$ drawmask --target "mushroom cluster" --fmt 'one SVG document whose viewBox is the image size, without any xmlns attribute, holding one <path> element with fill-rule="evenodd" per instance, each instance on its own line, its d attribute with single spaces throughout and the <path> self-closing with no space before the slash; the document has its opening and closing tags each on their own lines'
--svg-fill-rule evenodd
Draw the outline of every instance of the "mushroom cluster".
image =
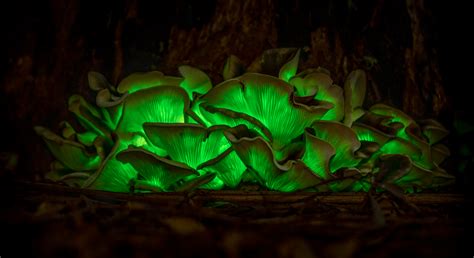
<svg viewBox="0 0 474 258">
<path fill-rule="evenodd" d="M 431 119 L 416 121 L 398 109 L 382 104 L 377 104 L 367 109 L 363 107 L 366 90 L 366 76 L 363 70 L 355 70 L 348 75 L 342 87 L 334 84 L 329 72 L 323 68 L 309 69 L 297 73 L 299 60 L 299 50 L 269 50 L 246 69 L 234 55 L 225 64 L 222 82 L 214 86 L 206 73 L 190 66 L 179 66 L 180 77 L 168 76 L 158 71 L 131 74 L 115 86 L 110 84 L 104 76 L 96 72 L 89 72 L 89 87 L 97 93 L 95 104 L 88 103 L 82 96 L 74 95 L 68 101 L 69 109 L 76 117 L 82 129 L 78 130 L 67 122 L 61 123 L 62 131 L 60 135 L 40 126 L 35 127 L 56 160 L 51 165 L 51 171 L 46 175 L 47 179 L 85 188 L 118 192 L 155 192 L 186 191 L 196 188 L 216 190 L 237 188 L 243 184 L 257 184 L 268 190 L 290 192 L 302 190 L 319 192 L 328 191 L 367 191 L 374 187 L 381 190 L 412 192 L 449 184 L 454 178 L 439 166 L 449 154 L 448 148 L 440 142 L 449 133 L 440 123 Z M 278 53 L 289 53 L 289 58 L 283 59 Z M 278 74 L 270 75 L 273 68 Z"/>
</svg>

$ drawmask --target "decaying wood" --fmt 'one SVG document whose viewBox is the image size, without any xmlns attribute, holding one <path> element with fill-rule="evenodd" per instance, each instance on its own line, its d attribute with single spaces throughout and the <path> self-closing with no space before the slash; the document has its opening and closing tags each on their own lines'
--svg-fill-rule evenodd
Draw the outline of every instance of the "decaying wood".
<svg viewBox="0 0 474 258">
<path fill-rule="evenodd" d="M 247 66 L 265 50 L 277 47 L 277 35 L 275 1 L 270 0 L 248 1 L 244 2 L 219 0 L 217 3 L 213 17 L 209 22 L 200 29 L 194 28 L 190 30 L 182 29 L 175 25 L 171 30 L 169 41 L 168 52 L 162 65 L 163 69 L 175 70 L 177 66 L 184 64 L 188 64 L 196 66 L 209 73 L 215 81 L 222 80 L 221 73 L 226 58 L 231 55 L 237 55 L 243 62 Z"/>
<path fill-rule="evenodd" d="M 426 115 L 427 111 L 431 115 L 437 115 L 445 107 L 447 102 L 442 83 L 442 79 L 439 70 L 437 58 L 437 54 L 431 49 L 427 48 L 425 36 L 427 19 L 431 18 L 427 12 L 423 1 L 406 0 L 406 7 L 411 21 L 412 43 L 411 47 L 407 48 L 405 52 L 406 79 L 403 94 L 403 110 L 409 110 L 415 115 L 419 117 Z"/>
<path fill-rule="evenodd" d="M 36 191 L 39 193 L 62 196 L 68 196 L 72 198 L 83 196 L 99 199 L 106 199 L 128 201 L 139 201 L 157 203 L 176 202 L 180 202 L 186 199 L 202 202 L 207 201 L 212 201 L 235 202 L 246 204 L 251 203 L 284 204 L 307 201 L 316 201 L 329 204 L 349 204 L 358 205 L 362 204 L 366 195 L 365 193 L 314 193 L 308 192 L 286 193 L 267 191 L 248 191 L 250 192 L 232 190 L 218 191 L 212 191 L 200 190 L 189 192 L 174 192 L 150 194 L 128 194 L 100 191 L 63 186 L 55 184 L 37 183 L 19 182 L 17 191 Z M 451 204 L 453 205 L 465 203 L 464 195 L 458 194 L 417 193 L 419 194 L 409 194 L 405 197 L 412 203 L 424 205 L 437 204 Z"/>
<path fill-rule="evenodd" d="M 231 257 L 378 257 L 402 252 L 419 257 L 451 257 L 462 252 L 461 246 L 464 229 L 463 209 L 469 205 L 461 194 L 423 194 L 411 195 L 407 198 L 419 207 L 419 211 L 395 208 L 382 194 L 375 196 L 386 222 L 382 225 L 373 223 L 374 215 L 364 204 L 365 194 L 334 194 L 254 192 L 230 191 L 197 191 L 185 193 L 168 193 L 137 195 L 86 190 L 57 185 L 17 182 L 2 189 L 14 202 L 4 202 L 3 210 L 0 214 L 0 227 L 11 236 L 5 243 L 13 241 L 31 242 L 31 248 L 22 250 L 13 249 L 17 255 L 32 249 L 35 257 L 50 257 L 67 250 L 81 257 L 109 257 L 125 246 L 130 253 L 151 256 L 157 252 L 162 256 L 187 257 L 198 255 L 208 257 L 226 256 Z"/>
</svg>

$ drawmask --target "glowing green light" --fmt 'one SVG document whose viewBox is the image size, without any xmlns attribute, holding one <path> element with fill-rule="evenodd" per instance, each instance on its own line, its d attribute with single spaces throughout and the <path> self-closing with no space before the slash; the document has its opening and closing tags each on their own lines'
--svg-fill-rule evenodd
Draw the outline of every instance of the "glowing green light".
<svg viewBox="0 0 474 258">
<path fill-rule="evenodd" d="M 201 189 L 216 190 L 220 190 L 224 188 L 226 184 L 225 184 L 223 180 L 222 181 L 219 177 L 215 177 L 211 182 L 204 184 L 200 186 Z"/>
<path fill-rule="evenodd" d="M 226 125 L 230 127 L 234 127 L 240 125 L 246 125 L 247 127 L 260 133 L 260 135 L 268 141 L 271 139 L 271 134 L 265 126 L 254 119 L 245 114 L 239 113 L 224 109 L 218 108 L 214 108 L 204 105 L 199 107 L 200 113 L 206 126 L 219 125 Z"/>
<path fill-rule="evenodd" d="M 407 126 L 415 121 L 409 116 L 400 110 L 397 109 L 383 104 L 376 104 L 370 108 L 370 111 L 376 114 L 392 117 L 390 121 L 391 122 L 398 122 L 402 123 L 405 127 L 409 127 Z"/>
<path fill-rule="evenodd" d="M 105 162 L 104 162 L 102 167 L 87 181 L 84 186 L 91 189 L 107 191 L 116 192 L 130 192 L 130 180 L 137 177 L 137 172 L 132 166 L 128 164 L 124 164 L 116 159 L 115 156 L 113 156 Z"/>
<path fill-rule="evenodd" d="M 218 178 L 231 188 L 236 187 L 240 182 L 242 175 L 246 168 L 235 153 L 230 149 L 231 145 L 224 136 L 224 131 L 229 127 L 223 126 L 215 126 L 207 128 L 200 125 L 188 124 L 174 124 L 152 123 L 146 123 L 144 126 L 146 134 L 153 144 L 167 151 L 171 160 L 183 163 L 192 168 L 197 169 L 201 173 L 208 173 L 206 172 L 216 173 Z"/>
<path fill-rule="evenodd" d="M 189 99 L 186 92 L 180 88 L 169 86 L 163 86 L 139 91 L 129 95 L 125 100 L 122 119 L 117 129 L 118 132 L 143 132 L 143 124 L 147 122 L 180 123 L 185 122 L 185 114 L 189 106 Z"/>
<path fill-rule="evenodd" d="M 79 122 L 86 130 L 91 131 L 98 135 L 102 136 L 107 139 L 111 139 L 111 128 L 107 127 L 100 112 L 97 107 L 95 107 L 78 95 L 73 95 L 68 99 L 69 110 L 74 113 Z"/>
<path fill-rule="evenodd" d="M 181 87 L 185 89 L 188 93 L 191 100 L 193 97 L 193 93 L 196 93 L 202 95 L 208 92 L 212 88 L 212 84 L 207 74 L 200 70 L 196 68 L 189 66 L 180 66 L 179 69 L 180 72 L 184 78 L 184 79 L 180 84 Z"/>
<path fill-rule="evenodd" d="M 35 128 L 37 134 L 42 136 L 46 144 L 53 155 L 56 159 L 69 168 L 73 170 L 80 171 L 85 171 L 95 169 L 98 167 L 101 161 L 99 156 L 87 152 L 84 146 L 78 143 L 66 140 L 53 133 L 47 129 L 39 126 Z"/>
<path fill-rule="evenodd" d="M 141 149 L 129 149 L 121 152 L 116 156 L 122 162 L 131 164 L 138 172 L 141 177 L 142 177 L 149 183 L 156 186 L 162 190 L 167 190 L 180 180 L 188 176 L 199 174 L 195 170 L 181 163 L 162 158 L 148 151 Z"/>
<path fill-rule="evenodd" d="M 219 180 L 224 184 L 230 188 L 234 188 L 238 186 L 242 179 L 243 173 L 245 172 L 246 168 L 245 164 L 241 160 L 235 151 L 231 151 L 229 148 L 230 154 L 224 153 L 220 155 L 226 155 L 222 158 L 218 157 L 213 161 L 206 164 L 201 169 L 207 172 L 215 173 L 218 175 L 214 181 Z M 210 187 L 220 187 L 218 183 L 216 186 L 216 181 Z"/>
<path fill-rule="evenodd" d="M 330 178 L 329 162 L 331 158 L 336 152 L 332 145 L 322 140 L 307 132 L 306 132 L 305 136 L 306 140 L 305 153 L 302 160 L 312 171 L 320 177 L 326 179 Z"/>
<path fill-rule="evenodd" d="M 449 133 L 442 125 L 432 119 L 416 121 L 398 109 L 382 104 L 373 105 L 368 112 L 363 107 L 366 88 L 366 75 L 361 69 L 350 73 L 342 88 L 334 84 L 329 72 L 322 68 L 305 70 L 297 74 L 300 50 L 281 68 L 277 77 L 255 73 L 245 73 L 245 67 L 234 57 L 229 58 L 223 73 L 225 81 L 214 87 L 208 75 L 199 69 L 189 66 L 179 66 L 180 77 L 167 76 L 157 71 L 130 74 L 116 87 L 110 84 L 104 76 L 96 72 L 88 73 L 90 88 L 97 93 L 95 106 L 80 96 L 74 95 L 68 100 L 69 109 L 76 117 L 83 129 L 77 131 L 67 122 L 61 123 L 62 134 L 57 135 L 42 127 L 35 127 L 37 134 L 41 136 L 55 159 L 46 178 L 73 186 L 105 191 L 141 193 L 171 191 L 190 191 L 196 188 L 215 190 L 238 188 L 242 181 L 258 183 L 270 190 L 289 192 L 303 190 L 320 192 L 331 191 L 367 191 L 373 187 L 374 180 L 388 180 L 408 192 L 421 188 L 438 187 L 452 182 L 453 177 L 438 167 L 450 153 L 440 141 Z M 289 51 L 274 51 L 279 63 L 284 59 L 278 54 Z M 390 164 L 386 155 L 395 155 Z M 270 66 L 274 56 L 264 62 Z M 392 165 L 401 160 L 404 166 Z M 248 69 L 259 70 L 257 64 Z"/>
<path fill-rule="evenodd" d="M 271 148 L 267 142 L 262 137 L 255 137 L 251 138 L 246 135 L 244 127 L 235 130 L 226 132 L 226 136 L 232 143 L 234 149 L 242 161 L 257 178 L 259 181 L 269 189 L 286 192 L 290 192 L 307 188 L 315 185 L 321 181 L 321 178 L 311 172 L 305 164 L 301 161 L 290 160 L 284 164 L 280 164 L 276 161 Z M 243 131 L 244 135 L 240 135 Z"/>
<path fill-rule="evenodd" d="M 344 104 L 343 89 L 336 85 L 334 85 L 332 80 L 329 75 L 323 72 L 313 72 L 308 74 L 303 78 L 299 77 L 295 77 L 288 82 L 296 87 L 296 94 L 299 96 L 314 96 L 314 100 L 323 101 L 333 104 L 332 108 L 320 119 L 322 120 L 339 121 L 343 119 L 344 113 Z"/>
<path fill-rule="evenodd" d="M 257 74 L 246 74 L 236 79 L 227 81 L 215 87 L 204 96 L 203 100 L 205 104 L 217 108 L 222 108 L 232 112 L 241 113 L 253 118 L 264 126 L 271 133 L 272 141 L 272 147 L 276 149 L 280 149 L 290 142 L 294 138 L 302 134 L 305 128 L 309 126 L 312 122 L 321 118 L 327 111 L 330 107 L 322 106 L 309 106 L 293 103 L 291 99 L 292 86 L 274 77 Z M 256 124 L 252 120 L 248 122 Z"/>
<path fill-rule="evenodd" d="M 356 123 L 351 128 L 356 134 L 359 141 L 366 141 L 375 142 L 381 145 L 385 144 L 391 137 L 391 136 L 384 133 L 377 129 L 367 125 Z"/>
<path fill-rule="evenodd" d="M 359 141 L 365 141 L 376 142 L 376 141 L 375 137 L 371 134 L 366 132 L 367 133 L 362 133 L 358 135 L 357 136 Z"/>
<path fill-rule="evenodd" d="M 166 76 L 162 73 L 158 71 L 150 71 L 152 72 L 140 73 L 134 73 L 128 76 L 121 81 L 116 90 L 120 93 L 133 93 L 138 91 L 155 87 L 160 86 L 179 86 L 183 79 L 183 78 L 176 77 Z"/>
<path fill-rule="evenodd" d="M 127 163 L 123 163 L 116 158 L 117 154 L 131 147 L 140 147 L 151 153 L 161 155 L 166 155 L 165 151 L 147 143 L 145 138 L 139 134 L 121 134 L 117 140 L 114 147 L 107 158 L 102 164 L 94 175 L 85 182 L 84 187 L 99 190 L 118 192 L 128 192 L 130 189 L 130 180 L 137 178 L 137 171 L 133 166 Z"/>
<path fill-rule="evenodd" d="M 146 134 L 153 144 L 158 147 L 166 150 L 171 159 L 175 161 L 181 162 L 195 169 L 200 165 L 216 157 L 225 151 L 230 147 L 230 143 L 226 139 L 223 134 L 223 130 L 228 127 L 212 127 L 207 129 L 199 125 L 187 124 L 182 124 L 146 123 L 144 127 Z"/>
<path fill-rule="evenodd" d="M 335 122 L 323 121 L 318 121 L 311 126 L 314 130 L 315 136 L 329 143 L 336 151 L 330 162 L 330 170 L 334 172 L 341 168 L 348 168 L 355 167 L 360 161 L 359 159 L 355 158 L 354 153 L 359 148 L 361 144 L 357 138 L 356 133 L 350 128 L 340 123 Z"/>
<path fill-rule="evenodd" d="M 297 71 L 300 53 L 300 52 L 299 48 L 291 60 L 287 63 L 282 66 L 279 72 L 279 78 L 286 82 L 287 82 L 295 75 Z"/>
<path fill-rule="evenodd" d="M 353 122 L 362 116 L 366 112 L 362 109 L 362 105 L 364 101 L 366 92 L 366 76 L 364 71 L 360 70 L 355 70 L 350 73 L 347 77 L 344 84 L 344 121 L 344 125 L 351 126 Z"/>
<path fill-rule="evenodd" d="M 78 141 L 87 146 L 92 146 L 93 144 L 93 143 L 98 136 L 95 132 L 85 132 L 83 133 L 77 134 Z"/>
</svg>

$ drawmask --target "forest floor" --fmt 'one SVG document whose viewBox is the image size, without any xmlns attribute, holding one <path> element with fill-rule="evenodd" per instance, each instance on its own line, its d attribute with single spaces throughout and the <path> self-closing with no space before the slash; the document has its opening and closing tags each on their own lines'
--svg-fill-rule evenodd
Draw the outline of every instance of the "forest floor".
<svg viewBox="0 0 474 258">
<path fill-rule="evenodd" d="M 431 257 L 460 257 L 467 252 L 466 208 L 470 205 L 462 194 L 428 193 L 407 195 L 404 201 L 396 200 L 384 194 L 370 196 L 364 193 L 294 193 L 290 194 L 254 191 L 196 191 L 185 193 L 171 193 L 138 195 L 94 191 L 40 183 L 15 182 L 2 187 L 3 207 L 0 211 L 0 224 L 2 239 L 0 246 L 0 257 L 210 257 Z"/>
</svg>

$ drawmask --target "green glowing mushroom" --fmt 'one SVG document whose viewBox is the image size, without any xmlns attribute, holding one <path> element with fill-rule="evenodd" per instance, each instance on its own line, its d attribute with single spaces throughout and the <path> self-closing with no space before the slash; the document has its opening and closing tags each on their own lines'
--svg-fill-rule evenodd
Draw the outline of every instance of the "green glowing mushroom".
<svg viewBox="0 0 474 258">
<path fill-rule="evenodd" d="M 376 104 L 366 111 L 363 107 L 367 80 L 364 70 L 355 70 L 348 75 L 343 88 L 336 85 L 327 70 L 321 68 L 298 71 L 300 49 L 269 49 L 246 68 L 235 55 L 228 58 L 222 74 L 224 81 L 213 87 L 210 78 L 205 72 L 190 66 L 178 67 L 181 77 L 168 76 L 158 71 L 130 74 L 115 87 L 101 73 L 93 72 L 88 73 L 89 88 L 96 93 L 95 106 L 77 94 L 69 97 L 68 106 L 83 129 L 76 130 L 69 122 L 61 122 L 62 131 L 59 136 L 44 127 L 34 127 L 56 160 L 51 163 L 51 171 L 46 174 L 46 179 L 62 182 L 75 187 L 118 192 L 154 192 L 187 191 L 197 188 L 214 190 L 239 187 L 244 182 L 258 183 L 266 189 L 285 192 L 302 191 L 386 191 L 399 197 L 405 192 L 413 192 L 452 183 L 453 177 L 440 167 L 451 151 L 442 142 L 449 132 L 440 123 L 432 119 L 416 120 L 396 108 L 383 104 Z"/>
<path fill-rule="evenodd" d="M 305 136 L 305 147 L 304 154 L 301 159 L 312 171 L 328 183 L 317 187 L 317 191 L 341 191 L 349 189 L 356 191 L 366 188 L 365 184 L 358 182 L 362 174 L 355 166 L 360 162 L 360 158 L 356 156 L 356 151 L 358 151 L 361 145 L 357 138 L 356 133 L 350 128 L 338 122 L 320 121 L 314 123 L 311 127 L 306 129 Z"/>
<path fill-rule="evenodd" d="M 232 118 L 236 117 L 246 122 L 244 124 L 251 128 L 259 128 L 265 135 L 275 150 L 279 150 L 289 143 L 295 138 L 303 134 L 305 128 L 322 117 L 332 105 L 329 103 L 323 102 L 310 105 L 296 102 L 293 96 L 293 89 L 291 85 L 275 77 L 259 74 L 246 74 L 238 78 L 226 81 L 216 86 L 204 96 L 199 103 L 200 110 L 212 111 L 207 113 L 201 112 L 203 120 L 234 126 L 236 123 L 229 123 Z M 212 112 L 216 113 L 227 118 L 219 121 L 213 116 Z"/>
<path fill-rule="evenodd" d="M 245 126 L 242 126 L 225 131 L 226 136 L 232 144 L 235 151 L 242 161 L 259 182 L 270 190 L 274 190 L 286 192 L 291 192 L 308 188 L 316 185 L 321 182 L 322 178 L 314 173 L 300 160 L 289 160 L 283 163 L 278 162 L 275 157 L 274 152 L 268 142 L 256 133 L 249 130 Z"/>
<path fill-rule="evenodd" d="M 455 178 L 444 170 L 438 167 L 432 170 L 428 170 L 413 164 L 411 170 L 407 174 L 394 182 L 408 192 L 417 192 L 427 188 L 431 188 L 443 186 L 448 185 L 453 183 Z"/>
<path fill-rule="evenodd" d="M 183 77 L 166 76 L 161 72 L 157 71 L 133 73 L 128 76 L 121 81 L 117 88 L 117 92 L 121 94 L 132 93 L 146 89 L 162 86 L 174 86 L 183 88 L 188 94 L 191 100 L 193 97 L 193 93 L 204 94 L 213 86 L 207 74 L 196 68 L 189 66 L 180 66 L 179 71 Z"/>
<path fill-rule="evenodd" d="M 108 124 L 104 120 L 102 113 L 98 107 L 94 106 L 85 100 L 82 96 L 78 95 L 74 95 L 69 98 L 68 104 L 70 110 L 76 117 L 79 122 L 86 130 L 94 133 L 103 137 L 107 140 L 109 144 L 112 144 L 112 132 L 113 128 L 110 128 Z"/>
<path fill-rule="evenodd" d="M 231 145 L 225 137 L 223 132 L 229 127 L 225 126 L 214 126 L 207 128 L 201 125 L 193 124 L 177 124 L 155 123 L 144 123 L 144 129 L 146 134 L 150 140 L 154 145 L 164 149 L 168 153 L 170 160 L 184 164 L 190 168 L 198 170 L 200 175 L 208 173 L 216 173 L 218 179 L 231 188 L 236 187 L 240 182 L 246 167 L 231 148 Z"/>
<path fill-rule="evenodd" d="M 43 127 L 37 126 L 33 129 L 35 129 L 36 133 L 42 137 L 54 157 L 68 168 L 77 171 L 86 171 L 95 169 L 99 166 L 101 161 L 101 157 L 96 153 L 91 153 L 87 151 L 85 146 L 79 143 L 69 140 L 67 140 L 55 134 L 49 130 Z"/>
<path fill-rule="evenodd" d="M 330 161 L 329 168 L 332 173 L 341 168 L 348 168 L 355 167 L 361 160 L 355 156 L 355 152 L 360 148 L 361 144 L 358 139 L 356 133 L 350 128 L 339 122 L 321 121 L 317 121 L 311 125 L 311 128 L 315 137 L 328 143 L 336 150 Z"/>
<path fill-rule="evenodd" d="M 87 179 L 82 186 L 84 188 L 107 191 L 116 192 L 130 192 L 130 181 L 137 178 L 137 173 L 135 169 L 129 164 L 125 164 L 116 159 L 115 151 L 114 154 L 110 155 L 101 165 L 98 170 Z"/>
<path fill-rule="evenodd" d="M 345 96 L 344 107 L 345 112 L 344 119 L 344 125 L 351 126 L 353 122 L 362 116 L 365 112 L 362 106 L 365 98 L 366 90 L 366 76 L 364 70 L 355 70 L 350 73 L 347 77 L 344 84 L 344 98 Z"/>
<path fill-rule="evenodd" d="M 237 57 L 233 55 L 231 55 L 227 58 L 222 74 L 224 80 L 228 80 L 237 77 L 241 75 L 245 72 L 245 68 L 241 60 Z"/>
<path fill-rule="evenodd" d="M 129 164 L 125 164 L 117 160 L 116 155 L 131 146 L 140 147 L 154 154 L 163 156 L 167 155 L 166 151 L 150 143 L 143 130 L 143 123 L 148 122 L 162 122 L 169 123 L 184 122 L 189 118 L 187 114 L 190 103 L 188 95 L 184 89 L 174 86 L 146 87 L 144 86 L 140 88 L 131 82 L 139 81 L 140 75 L 134 75 L 129 81 L 121 85 L 127 85 L 134 89 L 133 93 L 128 93 L 121 96 L 114 104 L 108 105 L 108 108 L 117 108 L 120 112 L 120 118 L 116 126 L 115 132 L 116 138 L 114 147 L 107 158 L 95 174 L 88 180 L 84 186 L 88 188 L 121 192 L 130 190 L 130 180 L 135 180 L 137 176 L 137 171 Z M 144 81 L 150 83 L 157 74 L 153 73 L 145 77 Z"/>
<path fill-rule="evenodd" d="M 203 187 L 212 189 L 221 188 L 225 185 L 235 187 L 240 183 L 242 175 L 246 168 L 235 153 L 230 148 L 230 144 L 222 133 L 227 127 L 219 126 L 208 128 L 199 125 L 191 124 L 156 123 L 145 123 L 144 127 L 147 136 L 153 144 L 162 148 L 168 153 L 169 157 L 163 157 L 143 148 L 125 148 L 126 144 L 114 151 L 118 153 L 116 157 L 120 162 L 114 159 L 109 160 L 121 170 L 122 175 L 118 175 L 111 170 L 99 172 L 99 177 L 91 186 L 96 189 L 105 187 L 104 182 L 113 180 L 115 187 L 111 190 L 122 190 L 127 187 L 131 179 L 135 183 L 135 188 L 143 190 L 162 191 L 175 191 L 189 189 L 196 187 Z M 128 165 L 126 172 L 122 169 Z"/>
<path fill-rule="evenodd" d="M 284 81 L 287 82 L 289 82 L 292 77 L 295 76 L 296 72 L 297 72 L 300 54 L 300 50 L 298 49 L 294 55 L 290 60 L 290 61 L 283 65 L 280 69 L 279 74 L 279 78 Z"/>
<path fill-rule="evenodd" d="M 170 191 L 172 186 L 176 184 L 181 180 L 192 175 L 199 175 L 197 171 L 180 162 L 177 162 L 160 157 L 148 151 L 141 149 L 128 149 L 118 153 L 117 158 L 122 162 L 131 164 L 138 172 L 142 179 L 147 185 L 156 187 L 157 191 Z"/>
<path fill-rule="evenodd" d="M 288 82 L 295 86 L 297 96 L 314 96 L 314 100 L 329 102 L 334 106 L 320 119 L 322 120 L 341 121 L 344 116 L 344 102 L 343 89 L 333 83 L 333 81 L 329 75 L 321 69 L 318 69 L 314 71 L 305 71 L 294 77 Z"/>
<path fill-rule="evenodd" d="M 143 132 L 143 123 L 148 122 L 159 122 L 174 123 L 179 122 L 184 123 L 186 119 L 186 114 L 190 102 L 188 96 L 184 90 L 178 87 L 166 86 L 161 87 L 145 89 L 129 95 L 124 101 L 123 115 L 117 129 L 118 132 Z"/>
</svg>

